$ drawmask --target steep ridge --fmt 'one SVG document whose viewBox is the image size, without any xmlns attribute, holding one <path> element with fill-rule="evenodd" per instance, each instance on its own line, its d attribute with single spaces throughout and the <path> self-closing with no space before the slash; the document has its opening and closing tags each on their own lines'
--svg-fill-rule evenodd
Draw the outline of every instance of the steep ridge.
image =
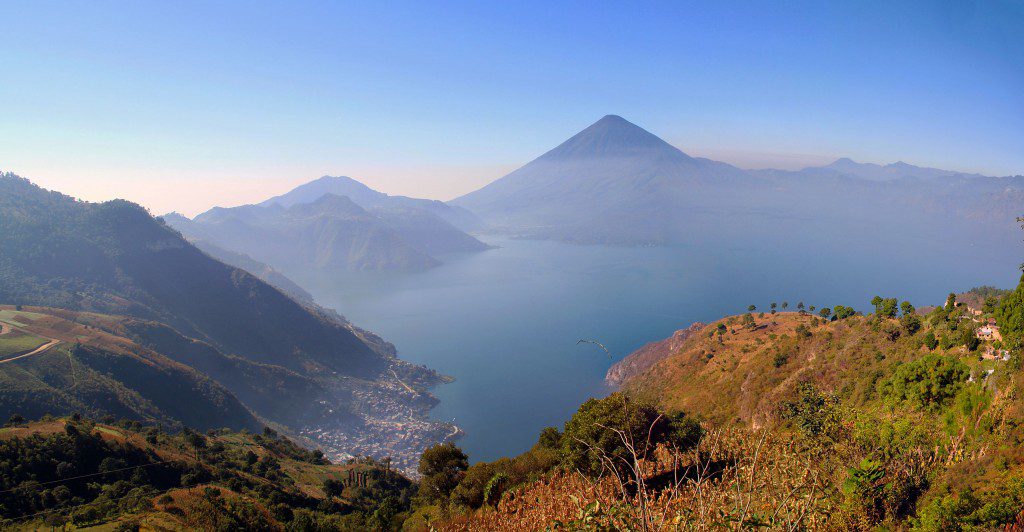
<svg viewBox="0 0 1024 532">
<path fill-rule="evenodd" d="M 191 243 L 211 257 L 225 264 L 248 271 L 282 292 L 303 303 L 313 303 L 313 296 L 283 273 L 243 253 L 228 251 L 207 240 L 195 238 L 188 238 Z M 160 217 L 169 225 L 176 228 L 190 225 L 192 221 L 176 213 L 171 213 Z M 194 228 L 187 232 L 193 232 Z"/>
<path fill-rule="evenodd" d="M 606 373 L 605 382 L 610 386 L 616 387 L 628 380 L 640 375 L 662 360 L 678 352 L 692 336 L 701 331 L 707 324 L 697 322 L 684 329 L 678 330 L 670 337 L 664 340 L 648 343 L 614 364 Z"/>
<path fill-rule="evenodd" d="M 9 175 L 0 178 L 0 276 L 0 300 L 129 315 L 168 323 L 188 335 L 207 340 L 227 352 L 237 353 L 258 362 L 267 362 L 302 371 L 333 371 L 356 376 L 373 377 L 385 369 L 389 359 L 360 340 L 347 325 L 317 314 L 247 272 L 222 264 L 200 251 L 136 205 L 118 200 L 100 204 L 80 202 L 58 193 L 45 191 L 18 177 Z"/>
</svg>

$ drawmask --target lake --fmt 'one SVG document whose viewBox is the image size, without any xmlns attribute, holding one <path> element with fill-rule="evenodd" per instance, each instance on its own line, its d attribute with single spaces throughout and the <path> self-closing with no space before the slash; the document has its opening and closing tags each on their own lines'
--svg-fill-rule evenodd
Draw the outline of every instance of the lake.
<svg viewBox="0 0 1024 532">
<path fill-rule="evenodd" d="M 771 301 L 832 307 L 842 304 L 865 310 L 872 295 L 899 297 L 919 306 L 942 303 L 949 291 L 962 291 L 984 283 L 1008 288 L 1017 285 L 1020 245 L 1013 242 L 1000 251 L 952 253 L 939 242 L 922 250 L 892 252 L 844 243 L 804 250 L 782 250 L 771 246 L 729 247 L 618 248 L 481 237 L 498 248 L 481 253 L 442 257 L 444 265 L 419 274 L 347 274 L 342 277 L 288 272 L 325 306 L 333 307 L 360 326 L 372 330 L 396 345 L 402 358 L 434 368 L 457 379 L 432 391 L 441 401 L 432 413 L 437 419 L 454 420 L 467 434 L 458 442 L 474 462 L 518 454 L 531 447 L 543 426 L 561 426 L 585 399 L 610 393 L 602 379 L 612 360 L 596 345 L 576 343 L 589 337 L 605 344 L 616 360 L 648 342 L 664 338 L 696 321 L 708 321 L 744 311 L 750 303 L 766 309 Z"/>
</svg>

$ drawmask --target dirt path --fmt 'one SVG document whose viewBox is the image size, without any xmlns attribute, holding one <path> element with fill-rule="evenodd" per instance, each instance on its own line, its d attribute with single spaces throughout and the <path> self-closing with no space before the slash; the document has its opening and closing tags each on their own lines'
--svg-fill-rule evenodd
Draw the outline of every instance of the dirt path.
<svg viewBox="0 0 1024 532">
<path fill-rule="evenodd" d="M 55 339 L 48 339 L 49 341 L 45 344 L 41 346 L 30 352 L 10 358 L 2 360 L 0 360 L 0 364 L 5 363 L 11 362 L 19 359 L 40 354 L 60 343 L 62 341 Z"/>
</svg>

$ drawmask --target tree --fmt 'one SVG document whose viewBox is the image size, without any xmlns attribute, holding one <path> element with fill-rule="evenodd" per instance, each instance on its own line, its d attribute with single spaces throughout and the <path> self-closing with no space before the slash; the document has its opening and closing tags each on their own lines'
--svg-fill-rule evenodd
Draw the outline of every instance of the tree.
<svg viewBox="0 0 1024 532">
<path fill-rule="evenodd" d="M 323 481 L 323 491 L 327 497 L 339 497 L 342 495 L 344 488 L 344 483 L 340 479 L 328 478 Z"/>
<path fill-rule="evenodd" d="M 842 305 L 836 305 L 834 312 L 833 321 L 837 320 L 841 320 L 855 315 L 856 313 L 855 309 Z"/>
<path fill-rule="evenodd" d="M 756 322 L 752 314 L 748 312 L 743 317 L 741 322 L 744 327 L 752 330 L 756 328 L 757 326 Z"/>
<path fill-rule="evenodd" d="M 204 436 L 186 427 L 182 432 L 185 442 L 194 449 L 197 460 L 198 459 L 202 450 L 206 448 L 206 440 Z"/>
<path fill-rule="evenodd" d="M 938 407 L 944 404 L 955 396 L 968 376 L 970 370 L 964 363 L 953 357 L 930 353 L 921 358 L 898 367 L 892 377 L 882 383 L 880 389 L 881 395 L 889 400 L 890 404 L 909 402 L 919 407 L 926 408 Z"/>
<path fill-rule="evenodd" d="M 903 301 L 900 306 L 902 312 L 904 316 L 915 314 L 916 310 L 914 306 L 908 301 Z"/>
<path fill-rule="evenodd" d="M 754 305 L 752 304 L 747 307 L 748 312 L 754 312 L 756 309 L 756 305 Z"/>
<path fill-rule="evenodd" d="M 770 312 L 771 314 L 775 314 L 776 313 L 777 303 L 773 302 L 770 305 Z"/>
<path fill-rule="evenodd" d="M 578 471 L 589 476 L 597 477 L 610 472 L 621 478 L 628 477 L 635 458 L 643 458 L 659 444 L 663 443 L 684 450 L 696 445 L 704 433 L 698 423 L 685 415 L 667 416 L 650 404 L 632 399 L 622 393 L 614 393 L 603 399 L 591 399 L 584 403 L 573 417 L 566 423 L 562 444 L 563 465 L 571 471 Z"/>
<path fill-rule="evenodd" d="M 6 426 L 17 426 L 22 424 L 26 422 L 26 420 L 21 414 L 15 413 L 10 416 Z"/>
<path fill-rule="evenodd" d="M 919 316 L 918 316 L 912 312 L 910 313 L 904 313 L 900 320 L 901 326 L 908 335 L 912 336 L 918 332 L 922 326 L 922 322 Z"/>
<path fill-rule="evenodd" d="M 540 447 L 550 449 L 555 449 L 560 447 L 562 438 L 562 435 L 556 427 L 550 426 L 542 429 L 537 442 Z"/>
<path fill-rule="evenodd" d="M 976 335 L 972 327 L 967 327 L 962 330 L 960 334 L 960 343 L 966 347 L 970 351 L 974 351 L 980 346 L 980 339 Z"/>
<path fill-rule="evenodd" d="M 832 314 L 832 310 L 828 307 L 824 307 L 820 310 L 819 315 L 823 318 L 828 319 L 831 315 Z"/>
<path fill-rule="evenodd" d="M 950 293 L 947 298 L 945 305 L 946 311 L 951 311 L 955 308 L 956 304 L 956 293 Z"/>
<path fill-rule="evenodd" d="M 467 455 L 458 447 L 449 441 L 448 443 L 438 444 L 425 450 L 421 456 L 417 471 L 422 475 L 420 487 L 420 492 L 426 500 L 446 505 L 452 491 L 460 482 L 469 466 Z"/>
<path fill-rule="evenodd" d="M 934 350 L 939 344 L 939 342 L 935 335 L 933 331 L 928 331 L 925 335 L 923 339 L 923 344 L 930 350 Z"/>
<path fill-rule="evenodd" d="M 813 313 L 816 309 L 816 306 L 814 305 L 810 305 L 808 308 L 809 312 Z"/>
<path fill-rule="evenodd" d="M 871 304 L 875 307 L 875 315 L 879 318 L 895 318 L 898 312 L 898 299 L 894 298 L 883 298 L 877 295 L 871 300 Z"/>
<path fill-rule="evenodd" d="M 787 309 L 789 305 L 788 302 L 789 301 L 785 301 L 781 304 L 781 308 L 784 310 Z"/>
</svg>

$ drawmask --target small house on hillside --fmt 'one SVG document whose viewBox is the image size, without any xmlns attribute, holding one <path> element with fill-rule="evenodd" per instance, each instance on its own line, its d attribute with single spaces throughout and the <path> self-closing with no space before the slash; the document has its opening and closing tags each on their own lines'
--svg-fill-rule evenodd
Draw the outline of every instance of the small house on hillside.
<svg viewBox="0 0 1024 532">
<path fill-rule="evenodd" d="M 979 339 L 991 341 L 996 340 L 1002 340 L 1002 338 L 998 327 L 994 325 L 986 325 L 976 329 L 976 335 Z"/>
</svg>

